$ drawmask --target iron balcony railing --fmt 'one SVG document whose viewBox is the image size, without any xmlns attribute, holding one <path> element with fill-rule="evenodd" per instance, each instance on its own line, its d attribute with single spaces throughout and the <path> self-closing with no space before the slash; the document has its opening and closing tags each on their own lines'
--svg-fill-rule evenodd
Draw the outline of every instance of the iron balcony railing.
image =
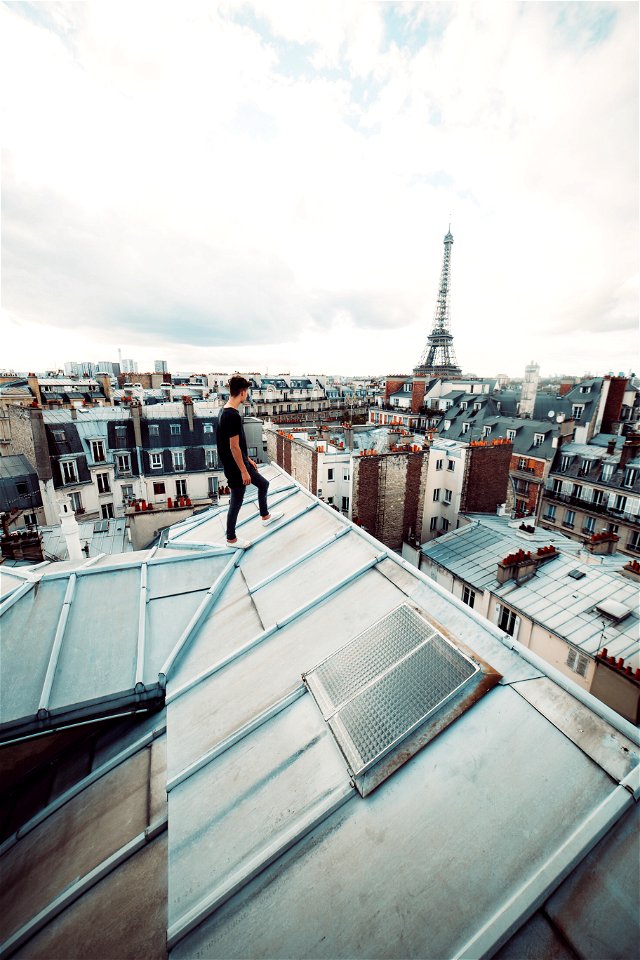
<svg viewBox="0 0 640 960">
<path fill-rule="evenodd" d="M 640 515 L 617 509 L 607 503 L 595 503 L 574 495 L 562 493 L 547 488 L 544 495 L 545 499 L 569 505 L 588 513 L 593 513 L 600 516 L 604 515 L 614 520 L 636 524 L 640 524 Z"/>
</svg>

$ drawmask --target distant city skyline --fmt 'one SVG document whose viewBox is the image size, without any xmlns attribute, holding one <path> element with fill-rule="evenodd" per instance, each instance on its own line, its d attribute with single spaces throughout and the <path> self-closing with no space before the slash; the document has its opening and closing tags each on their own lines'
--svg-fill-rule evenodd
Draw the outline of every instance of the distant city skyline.
<svg viewBox="0 0 640 960">
<path fill-rule="evenodd" d="M 626 3 L 567 3 L 452 4 L 223 2 L 192 7 L 89 3 L 19 3 L 0 6 L 5 102 L 2 219 L 3 366 L 19 370 L 62 368 L 64 362 L 132 357 L 145 372 L 162 356 L 169 370 L 307 372 L 347 375 L 409 374 L 419 360 L 433 324 L 445 232 L 453 232 L 451 329 L 458 363 L 465 373 L 519 376 L 534 358 L 544 378 L 568 367 L 576 376 L 638 371 L 638 6 Z"/>
</svg>

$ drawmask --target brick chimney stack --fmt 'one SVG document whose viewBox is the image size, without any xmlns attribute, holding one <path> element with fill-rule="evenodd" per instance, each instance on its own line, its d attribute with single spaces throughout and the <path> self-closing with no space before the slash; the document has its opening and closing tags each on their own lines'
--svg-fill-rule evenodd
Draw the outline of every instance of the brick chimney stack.
<svg viewBox="0 0 640 960">
<path fill-rule="evenodd" d="M 624 469 L 629 461 L 636 458 L 640 453 L 640 434 L 636 433 L 629 433 L 621 451 L 619 465 L 621 469 Z"/>
</svg>

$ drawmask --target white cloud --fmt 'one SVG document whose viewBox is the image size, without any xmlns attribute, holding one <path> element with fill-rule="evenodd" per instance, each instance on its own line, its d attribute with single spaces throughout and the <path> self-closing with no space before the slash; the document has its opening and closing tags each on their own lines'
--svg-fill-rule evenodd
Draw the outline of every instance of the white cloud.
<svg viewBox="0 0 640 960">
<path fill-rule="evenodd" d="M 103 360 L 128 338 L 125 354 L 172 355 L 182 369 L 225 355 L 230 367 L 254 367 L 262 356 L 284 369 L 315 369 L 321 358 L 327 371 L 410 369 L 421 353 L 433 317 L 444 234 L 451 215 L 454 237 L 452 318 L 458 359 L 465 369 L 518 372 L 533 355 L 544 369 L 571 369 L 574 340 L 576 370 L 627 366 L 636 348 L 631 327 L 637 320 L 637 7 L 629 4 L 457 4 L 270 3 L 125 4 L 108 3 L 8 5 L 0 9 L 6 118 L 3 178 L 3 300 L 14 319 L 61 332 L 15 343 L 7 362 L 17 367 L 53 365 L 72 358 L 65 336 L 94 336 Z"/>
</svg>

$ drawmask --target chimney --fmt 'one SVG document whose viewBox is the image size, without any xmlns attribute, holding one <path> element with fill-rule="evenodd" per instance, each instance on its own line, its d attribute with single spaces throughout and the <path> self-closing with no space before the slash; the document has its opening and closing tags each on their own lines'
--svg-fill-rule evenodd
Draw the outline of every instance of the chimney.
<svg viewBox="0 0 640 960">
<path fill-rule="evenodd" d="M 607 454 L 610 455 L 614 454 L 616 445 L 616 441 L 613 437 L 608 441 L 607 448 Z"/>
<path fill-rule="evenodd" d="M 142 447 L 141 425 L 141 402 L 133 397 L 130 404 L 131 417 L 133 422 L 134 429 L 135 445 L 138 447 Z"/>
<path fill-rule="evenodd" d="M 113 402 L 111 391 L 111 380 L 108 374 L 100 374 L 97 378 L 98 382 L 101 384 L 103 393 L 107 404 L 111 405 Z"/>
<path fill-rule="evenodd" d="M 69 498 L 65 496 L 59 499 L 61 530 L 66 543 L 70 560 L 81 560 L 83 556 L 79 533 L 79 527 L 73 511 L 71 508 Z"/>
<path fill-rule="evenodd" d="M 188 421 L 189 431 L 193 433 L 194 427 L 194 416 L 193 401 L 190 396 L 183 396 L 183 402 L 184 412 L 186 417 Z"/>
<path fill-rule="evenodd" d="M 28 386 L 32 390 L 35 399 L 39 406 L 43 405 L 42 404 L 42 397 L 41 393 L 38 379 L 36 375 L 32 373 L 29 373 L 27 378 Z"/>
<path fill-rule="evenodd" d="M 72 404 L 70 410 L 71 419 L 75 421 L 76 419 L 77 421 L 77 411 L 76 406 Z"/>
<path fill-rule="evenodd" d="M 353 441 L 354 435 L 353 426 L 349 426 L 344 428 L 344 437 L 345 447 L 349 450 L 353 450 Z"/>
<path fill-rule="evenodd" d="M 620 469 L 624 470 L 629 460 L 635 459 L 638 455 L 640 451 L 640 434 L 636 433 L 629 433 L 620 453 L 620 459 L 619 463 Z"/>
</svg>

